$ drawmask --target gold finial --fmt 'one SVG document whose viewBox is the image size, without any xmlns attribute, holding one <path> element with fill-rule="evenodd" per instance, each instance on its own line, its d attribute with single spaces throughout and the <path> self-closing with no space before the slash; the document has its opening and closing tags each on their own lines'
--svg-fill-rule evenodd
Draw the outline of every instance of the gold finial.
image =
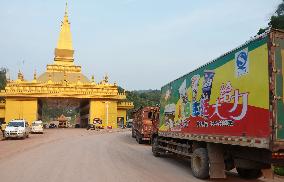
<svg viewBox="0 0 284 182">
<path fill-rule="evenodd" d="M 95 79 L 94 75 L 92 75 L 91 80 L 91 82 L 95 83 Z"/>
<path fill-rule="evenodd" d="M 22 78 L 21 77 L 21 71 L 19 69 L 18 74 L 18 79 Z"/>
<path fill-rule="evenodd" d="M 108 74 L 106 74 L 103 80 L 105 83 L 108 83 L 108 78 L 109 80 Z"/>
<path fill-rule="evenodd" d="M 36 70 L 35 68 L 34 75 L 34 80 L 38 79 L 37 78 Z"/>
<path fill-rule="evenodd" d="M 68 2 L 66 0 L 65 12 L 65 16 L 68 16 Z"/>
<path fill-rule="evenodd" d="M 22 81 L 24 80 L 24 77 L 20 70 L 19 69 L 18 75 L 18 79 Z"/>
</svg>

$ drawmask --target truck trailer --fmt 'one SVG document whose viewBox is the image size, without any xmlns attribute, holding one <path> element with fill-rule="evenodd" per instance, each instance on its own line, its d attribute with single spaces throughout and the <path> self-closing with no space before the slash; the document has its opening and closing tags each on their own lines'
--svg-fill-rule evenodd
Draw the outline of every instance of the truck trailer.
<svg viewBox="0 0 284 182">
<path fill-rule="evenodd" d="M 159 107 L 142 107 L 136 110 L 132 113 L 133 117 L 132 130 L 132 137 L 137 139 L 135 140 L 140 144 L 144 142 L 145 141 L 151 142 L 151 139 L 152 133 L 157 133 L 157 125 L 158 121 L 156 118 L 158 117 L 157 112 L 158 110 L 159 112 Z"/>
<path fill-rule="evenodd" d="M 195 177 L 203 179 L 209 178 L 226 178 L 226 172 L 235 168 L 240 176 L 244 178 L 258 178 L 261 174 L 272 175 L 272 166 L 284 166 L 284 128 L 283 87 L 284 81 L 283 77 L 284 71 L 284 31 L 272 29 L 253 38 L 237 48 L 230 51 L 193 71 L 167 84 L 161 88 L 160 111 L 160 118 L 158 131 L 152 135 L 152 151 L 154 156 L 161 156 L 169 153 L 191 159 L 192 172 Z"/>
</svg>

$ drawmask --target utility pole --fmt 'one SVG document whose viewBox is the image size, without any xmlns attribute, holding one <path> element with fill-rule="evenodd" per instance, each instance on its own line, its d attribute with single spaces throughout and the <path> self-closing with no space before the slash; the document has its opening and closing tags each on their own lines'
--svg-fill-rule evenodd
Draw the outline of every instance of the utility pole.
<svg viewBox="0 0 284 182">
<path fill-rule="evenodd" d="M 109 112 L 109 105 L 110 101 L 104 101 L 106 102 L 102 102 L 106 104 L 106 124 L 108 128 L 108 124 L 109 118 L 108 119 Z"/>
</svg>

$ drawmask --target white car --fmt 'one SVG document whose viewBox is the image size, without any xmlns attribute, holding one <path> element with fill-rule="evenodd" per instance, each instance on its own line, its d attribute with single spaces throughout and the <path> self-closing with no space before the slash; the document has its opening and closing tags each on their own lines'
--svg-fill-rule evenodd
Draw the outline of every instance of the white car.
<svg viewBox="0 0 284 182">
<path fill-rule="evenodd" d="M 30 129 L 28 122 L 24 120 L 13 120 L 9 122 L 4 131 L 4 137 L 5 139 L 10 138 L 27 138 L 29 137 Z"/>
<path fill-rule="evenodd" d="M 40 121 L 35 121 L 32 123 L 31 132 L 32 133 L 43 133 L 43 125 L 42 121 L 38 120 Z"/>
</svg>

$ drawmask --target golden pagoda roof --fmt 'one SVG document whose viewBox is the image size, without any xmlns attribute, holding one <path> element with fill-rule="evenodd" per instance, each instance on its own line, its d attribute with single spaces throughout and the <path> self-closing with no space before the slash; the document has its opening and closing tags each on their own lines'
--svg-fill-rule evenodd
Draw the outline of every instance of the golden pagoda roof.
<svg viewBox="0 0 284 182">
<path fill-rule="evenodd" d="M 61 116 L 56 119 L 59 121 L 67 121 L 67 118 L 62 114 Z"/>
<path fill-rule="evenodd" d="M 74 72 L 69 73 L 59 72 L 46 72 L 42 74 L 37 78 L 37 81 L 42 82 L 48 82 L 50 79 L 53 82 L 58 82 L 67 81 L 69 83 L 75 83 L 79 81 L 83 83 L 90 83 L 89 79 L 86 76 L 79 72 L 78 73 Z"/>
</svg>

